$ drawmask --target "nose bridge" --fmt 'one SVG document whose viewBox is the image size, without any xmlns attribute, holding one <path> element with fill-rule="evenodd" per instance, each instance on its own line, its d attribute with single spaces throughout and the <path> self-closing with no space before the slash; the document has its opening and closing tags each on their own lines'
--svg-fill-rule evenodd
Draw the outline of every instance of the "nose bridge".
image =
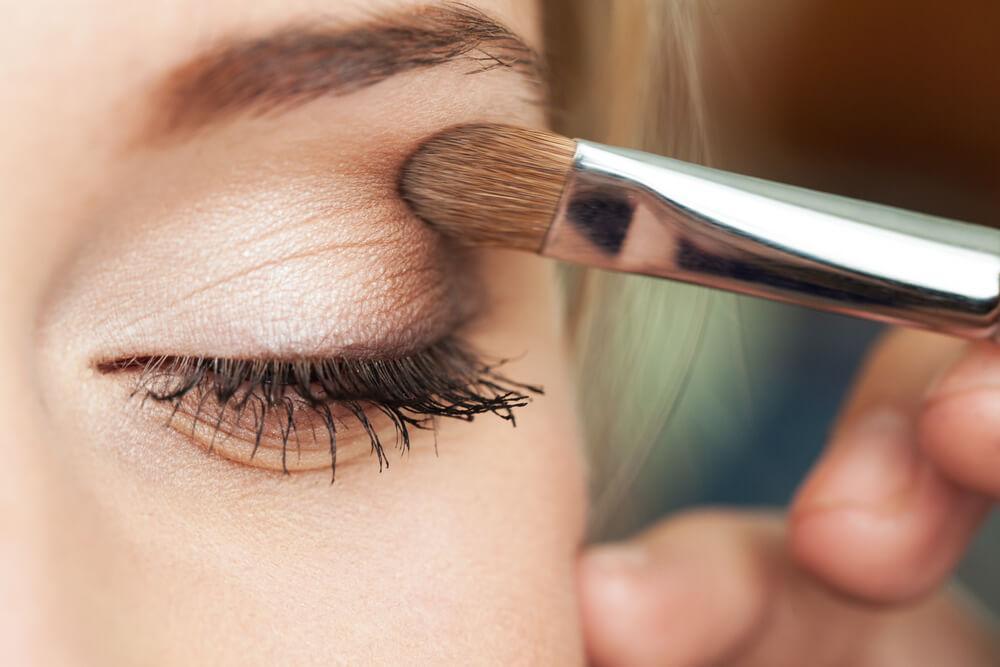
<svg viewBox="0 0 1000 667">
<path fill-rule="evenodd" d="M 96 182 L 103 172 L 85 157 L 98 145 L 86 131 L 90 111 L 85 96 L 75 96 L 70 103 L 57 102 L 66 76 L 91 62 L 71 46 L 58 57 L 35 46 L 59 38 L 58 23 L 48 23 L 39 15 L 24 14 L 23 30 L 6 30 L 0 49 L 7 57 L 0 66 L 8 86 L 1 92 L 4 123 L 0 124 L 0 287 L 0 666 L 94 664 L 102 614 L 95 613 L 94 600 L 105 579 L 95 576 L 93 564 L 112 547 L 93 533 L 97 506 L 84 495 L 88 484 L 67 455 L 73 451 L 73 427 L 59 423 L 57 406 L 44 406 L 48 383 L 40 380 L 38 322 L 59 268 L 69 257 L 81 226 L 78 215 L 89 191 L 82 183 Z M 76 46 L 89 50 L 81 40 Z"/>
<path fill-rule="evenodd" d="M 49 539 L 41 525 L 44 519 L 39 510 L 39 495 L 30 488 L 36 486 L 38 481 L 30 471 L 25 471 L 16 457 L 10 458 L 11 441 L 7 438 L 3 448 L 5 473 L 0 483 L 0 597 L 3 601 L 0 611 L 0 663 L 14 665 L 39 664 L 53 658 L 52 651 L 57 648 L 52 642 L 51 630 L 59 624 L 54 617 L 57 607 L 52 588 L 55 579 L 49 569 Z M 10 463 L 18 466 L 22 475 L 11 474 Z"/>
<path fill-rule="evenodd" d="M 61 585 L 64 579 L 57 565 L 57 522 L 53 521 L 58 505 L 58 482 L 46 460 L 51 454 L 46 446 L 38 399 L 28 378 L 30 369 L 23 366 L 30 357 L 18 353 L 10 338 L 12 333 L 4 315 L 0 314 L 0 352 L 4 370 L 0 375 L 0 485 L 0 631 L 0 665 L 71 664 L 76 662 L 67 646 L 71 634 L 64 632 L 66 607 L 60 599 Z"/>
</svg>

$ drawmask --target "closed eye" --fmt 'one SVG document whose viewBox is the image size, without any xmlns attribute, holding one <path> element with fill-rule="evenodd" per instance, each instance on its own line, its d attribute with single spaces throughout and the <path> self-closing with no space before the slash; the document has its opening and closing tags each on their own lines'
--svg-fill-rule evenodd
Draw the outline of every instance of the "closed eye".
<svg viewBox="0 0 1000 667">
<path fill-rule="evenodd" d="M 476 415 L 491 414 L 515 424 L 515 410 L 524 407 L 541 388 L 512 381 L 456 339 L 448 337 L 413 354 L 390 358 L 330 358 L 276 359 L 191 357 L 160 355 L 109 360 L 96 365 L 100 373 L 134 375 L 133 395 L 141 407 L 151 403 L 166 406 L 168 424 L 229 460 L 287 472 L 314 469 L 322 449 L 333 480 L 336 472 L 338 449 L 344 436 L 366 438 L 381 470 L 389 465 L 388 449 L 409 451 L 412 429 L 434 428 L 437 417 L 471 421 Z M 307 456 L 303 465 L 303 442 Z"/>
</svg>

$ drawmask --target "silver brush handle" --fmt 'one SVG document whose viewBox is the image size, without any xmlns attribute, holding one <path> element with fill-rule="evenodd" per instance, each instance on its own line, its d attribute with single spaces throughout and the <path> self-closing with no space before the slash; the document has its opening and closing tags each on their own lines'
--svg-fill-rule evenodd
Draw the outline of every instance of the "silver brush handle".
<svg viewBox="0 0 1000 667">
<path fill-rule="evenodd" d="M 967 337 L 1000 339 L 1000 231 L 711 169 L 653 155 L 580 141 L 562 200 L 541 252 L 545 256 L 623 272 L 659 276 L 889 323 L 921 327 Z"/>
</svg>

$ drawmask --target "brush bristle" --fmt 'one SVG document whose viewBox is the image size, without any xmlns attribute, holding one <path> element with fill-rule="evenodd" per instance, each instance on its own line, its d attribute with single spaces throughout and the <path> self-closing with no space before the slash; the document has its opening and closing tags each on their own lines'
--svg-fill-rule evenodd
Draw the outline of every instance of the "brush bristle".
<svg viewBox="0 0 1000 667">
<path fill-rule="evenodd" d="M 442 233 L 467 245 L 492 246 L 538 251 L 555 214 L 575 152 L 575 142 L 547 132 L 493 124 L 456 126 L 432 137 L 418 148 L 403 167 L 400 184 L 401 194 L 417 215 Z"/>
</svg>

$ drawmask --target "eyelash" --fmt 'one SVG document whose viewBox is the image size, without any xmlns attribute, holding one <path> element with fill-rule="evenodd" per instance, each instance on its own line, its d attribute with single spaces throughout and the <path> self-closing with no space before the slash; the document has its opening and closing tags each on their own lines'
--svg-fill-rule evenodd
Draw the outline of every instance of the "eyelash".
<svg viewBox="0 0 1000 667">
<path fill-rule="evenodd" d="M 298 437 L 297 421 L 304 410 L 319 418 L 329 438 L 331 484 L 336 474 L 338 425 L 347 428 L 342 419 L 334 416 L 332 408 L 339 406 L 363 428 L 371 443 L 371 452 L 378 457 L 380 471 L 389 464 L 383 442 L 367 414 L 372 408 L 388 418 L 395 428 L 396 447 L 402 452 L 410 449 L 411 429 L 434 429 L 439 416 L 470 421 L 477 415 L 491 413 L 516 425 L 514 410 L 528 405 L 532 394 L 543 394 L 541 387 L 515 382 L 496 371 L 505 361 L 490 364 L 455 339 L 446 338 L 412 355 L 387 359 L 363 358 L 325 358 L 294 360 L 161 356 L 136 357 L 99 364 L 100 372 L 138 372 L 138 378 L 131 396 L 173 406 L 168 425 L 185 400 L 194 400 L 194 425 L 202 418 L 204 404 L 213 399 L 219 410 L 212 421 L 213 443 L 227 411 L 234 411 L 237 424 L 247 409 L 251 409 L 255 439 L 251 459 L 256 455 L 268 416 L 278 413 L 282 469 L 287 474 L 286 459 L 290 436 Z"/>
</svg>

